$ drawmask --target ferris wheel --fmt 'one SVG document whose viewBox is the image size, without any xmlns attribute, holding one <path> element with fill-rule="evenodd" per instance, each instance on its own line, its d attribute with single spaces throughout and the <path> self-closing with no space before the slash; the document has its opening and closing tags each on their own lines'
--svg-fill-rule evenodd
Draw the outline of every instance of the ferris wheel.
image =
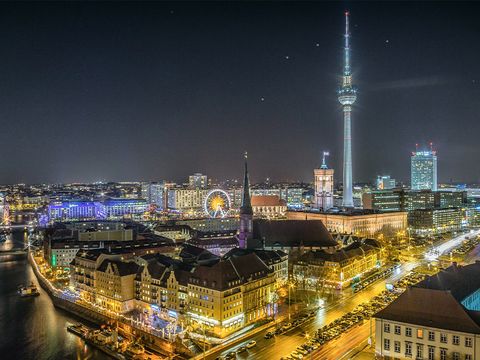
<svg viewBox="0 0 480 360">
<path fill-rule="evenodd" d="M 227 192 L 221 189 L 214 189 L 209 192 L 205 198 L 204 203 L 204 210 L 206 214 L 213 218 L 221 218 L 225 217 L 228 213 L 231 206 L 231 202 L 230 197 Z"/>
</svg>

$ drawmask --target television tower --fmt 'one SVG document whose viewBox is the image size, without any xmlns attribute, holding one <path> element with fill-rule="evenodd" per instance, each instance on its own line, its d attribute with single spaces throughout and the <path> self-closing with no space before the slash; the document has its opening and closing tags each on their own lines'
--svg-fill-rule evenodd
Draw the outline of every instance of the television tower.
<svg viewBox="0 0 480 360">
<path fill-rule="evenodd" d="M 350 64 L 350 45 L 349 41 L 350 37 L 349 28 L 349 12 L 346 10 L 345 15 L 344 53 L 344 66 L 342 80 L 342 84 L 338 91 L 338 100 L 342 106 L 344 122 L 344 148 L 343 171 L 343 207 L 350 208 L 354 207 L 352 189 L 352 161 L 351 138 L 351 117 L 352 105 L 355 103 L 357 90 L 352 84 L 352 78 Z"/>
</svg>

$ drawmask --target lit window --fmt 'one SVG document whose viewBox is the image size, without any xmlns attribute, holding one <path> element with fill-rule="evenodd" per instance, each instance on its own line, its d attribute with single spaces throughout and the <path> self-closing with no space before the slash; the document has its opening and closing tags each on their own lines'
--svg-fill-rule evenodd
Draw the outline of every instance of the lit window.
<svg viewBox="0 0 480 360">
<path fill-rule="evenodd" d="M 453 345 L 459 345 L 460 341 L 459 336 L 457 335 L 453 335 L 452 341 Z"/>
<path fill-rule="evenodd" d="M 472 338 L 468 337 L 466 337 L 465 340 L 465 346 L 468 347 L 472 347 Z"/>
</svg>

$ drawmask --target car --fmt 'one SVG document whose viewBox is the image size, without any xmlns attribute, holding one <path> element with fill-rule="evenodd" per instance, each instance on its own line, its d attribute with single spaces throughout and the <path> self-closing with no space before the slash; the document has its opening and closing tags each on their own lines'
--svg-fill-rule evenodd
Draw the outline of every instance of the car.
<svg viewBox="0 0 480 360">
<path fill-rule="evenodd" d="M 298 352 L 295 351 L 290 354 L 292 358 L 297 359 L 303 359 L 303 355 Z"/>
<path fill-rule="evenodd" d="M 256 346 L 256 341 L 254 340 L 252 340 L 248 342 L 246 346 L 247 349 L 254 348 L 252 347 Z"/>
<path fill-rule="evenodd" d="M 269 339 L 273 337 L 274 337 L 275 333 L 273 332 L 267 332 L 264 336 L 265 339 Z"/>
<path fill-rule="evenodd" d="M 238 354 L 246 351 L 247 349 L 247 347 L 246 346 L 242 346 L 236 350 L 237 355 Z"/>
<path fill-rule="evenodd" d="M 306 355 L 310 352 L 300 347 L 297 347 L 296 351 L 301 354 L 304 355 Z"/>
</svg>

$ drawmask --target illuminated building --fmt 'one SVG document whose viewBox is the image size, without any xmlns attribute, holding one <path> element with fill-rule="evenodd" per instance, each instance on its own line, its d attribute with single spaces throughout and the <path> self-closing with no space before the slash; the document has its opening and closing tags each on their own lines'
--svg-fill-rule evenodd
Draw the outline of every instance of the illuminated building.
<svg viewBox="0 0 480 360">
<path fill-rule="evenodd" d="M 281 199 L 277 196 L 274 195 L 256 196 L 255 195 L 251 197 L 251 201 L 253 213 L 254 217 L 269 218 L 280 218 L 285 217 L 286 212 L 287 208 L 285 200 Z"/>
<path fill-rule="evenodd" d="M 408 211 L 419 209 L 430 209 L 435 207 L 435 195 L 433 191 L 427 190 L 423 190 L 421 191 L 402 191 L 400 196 L 403 196 L 402 205 L 405 210 Z"/>
<path fill-rule="evenodd" d="M 120 313 L 125 313 L 135 309 L 135 297 L 134 282 L 139 266 L 133 262 L 127 262 L 109 259 L 105 259 L 95 271 L 95 277 L 94 281 L 95 287 L 95 300 L 96 304 L 104 308 Z"/>
<path fill-rule="evenodd" d="M 282 200 L 286 201 L 287 208 L 296 209 L 300 209 L 304 208 L 304 194 L 308 191 L 307 187 L 302 186 L 302 184 L 278 184 L 274 185 L 270 185 L 266 186 L 262 185 L 257 185 L 251 188 L 251 196 L 277 196 Z"/>
<path fill-rule="evenodd" d="M 437 160 L 436 151 L 431 150 L 429 151 L 418 151 L 412 152 L 411 159 L 411 190 L 428 190 L 437 191 Z"/>
<path fill-rule="evenodd" d="M 225 254 L 224 259 L 227 259 L 231 257 L 245 256 L 247 254 L 254 253 L 272 270 L 275 275 L 276 285 L 276 289 L 286 284 L 288 280 L 288 254 L 281 250 L 248 249 L 235 248 Z"/>
<path fill-rule="evenodd" d="M 402 197 L 400 192 L 378 190 L 369 192 L 363 194 L 362 199 L 364 209 L 378 210 L 385 211 L 402 211 Z"/>
<path fill-rule="evenodd" d="M 204 201 L 209 191 L 208 189 L 203 189 L 195 188 L 197 189 L 179 188 L 173 188 L 168 190 L 168 208 L 174 210 L 182 212 L 189 211 L 200 211 L 203 209 Z"/>
<path fill-rule="evenodd" d="M 78 250 L 73 260 L 69 265 L 70 266 L 72 283 L 75 288 L 80 294 L 81 297 L 91 302 L 95 302 L 98 290 L 95 286 L 96 275 L 96 271 L 105 259 L 109 259 L 119 261 L 130 261 L 135 260 L 139 257 L 144 256 L 149 256 L 152 254 L 173 254 L 174 248 L 171 243 L 158 243 L 160 241 L 142 240 L 137 242 L 113 243 L 108 248 L 88 250 L 83 248 Z M 99 283 L 97 285 L 105 286 L 105 284 Z"/>
<path fill-rule="evenodd" d="M 329 169 L 326 163 L 326 156 L 330 154 L 327 152 L 323 152 L 323 157 L 322 164 L 319 169 L 314 169 L 314 190 L 315 202 L 314 206 L 318 209 L 325 211 L 333 207 L 334 178 L 334 169 Z"/>
<path fill-rule="evenodd" d="M 476 263 L 470 265 L 462 266 L 453 265 L 434 276 L 429 277 L 418 284 L 409 288 L 388 306 L 374 315 L 375 327 L 375 359 L 407 358 L 435 360 L 471 360 L 479 358 L 480 340 L 480 299 L 479 295 L 480 285 L 480 263 Z"/>
<path fill-rule="evenodd" d="M 253 227 L 253 211 L 251 203 L 250 192 L 250 187 L 248 171 L 247 162 L 247 153 L 245 153 L 245 167 L 244 171 L 243 192 L 243 197 L 242 204 L 240 208 L 240 219 L 238 239 L 240 248 L 247 248 L 247 244 L 248 240 L 252 237 Z"/>
<path fill-rule="evenodd" d="M 385 254 L 379 243 L 373 239 L 365 239 L 356 241 L 341 249 L 331 252 L 321 250 L 309 251 L 299 257 L 293 266 L 293 276 L 300 289 L 313 290 L 317 291 L 324 287 L 332 287 L 338 289 L 344 288 L 361 279 L 362 275 L 370 271 L 383 265 L 385 258 Z"/>
<path fill-rule="evenodd" d="M 344 54 L 344 66 L 342 78 L 342 84 L 338 92 L 338 100 L 342 106 L 344 123 L 344 147 L 343 170 L 343 200 L 342 205 L 345 207 L 350 208 L 354 207 L 352 189 L 353 191 L 352 178 L 352 148 L 351 117 L 352 105 L 355 103 L 357 95 L 357 89 L 352 84 L 352 76 L 350 64 L 350 45 L 349 41 L 350 37 L 349 26 L 349 14 L 348 10 L 345 14 Z"/>
<path fill-rule="evenodd" d="M 142 215 L 147 209 L 147 202 L 143 199 L 128 199 L 122 198 L 120 199 L 107 199 L 103 201 L 77 201 L 73 200 L 69 201 L 54 201 L 49 204 L 48 209 L 48 216 L 50 221 L 84 220 L 95 219 L 112 219 L 124 217 L 126 215 Z"/>
<path fill-rule="evenodd" d="M 99 216 L 98 208 L 100 207 L 94 202 L 86 201 L 54 201 L 49 204 L 48 209 L 48 216 L 51 221 L 60 220 L 72 220 L 93 219 Z"/>
<path fill-rule="evenodd" d="M 435 206 L 440 208 L 457 207 L 465 207 L 467 204 L 467 191 L 435 191 Z"/>
<path fill-rule="evenodd" d="M 410 211 L 418 209 L 444 208 L 451 207 L 462 207 L 466 206 L 467 202 L 466 192 L 462 191 L 437 191 L 433 192 L 429 190 L 414 191 L 396 190 L 384 190 L 380 191 L 373 191 L 363 194 L 363 205 L 365 209 L 388 211 Z"/>
<path fill-rule="evenodd" d="M 391 175 L 379 175 L 378 177 L 377 175 L 376 186 L 378 190 L 385 190 L 392 189 L 396 187 L 396 181 L 389 176 Z"/>
<path fill-rule="evenodd" d="M 148 183 L 142 184 L 141 189 L 141 194 L 142 198 L 146 200 L 148 204 L 155 204 L 158 209 L 165 209 L 166 191 L 165 185 L 162 181 L 162 183 Z"/>
<path fill-rule="evenodd" d="M 207 176 L 200 173 L 196 173 L 194 174 L 189 176 L 189 187 L 193 189 L 203 189 L 208 187 L 208 185 Z"/>
<path fill-rule="evenodd" d="M 95 301 L 95 271 L 105 259 L 109 258 L 112 259 L 121 259 L 121 254 L 114 254 L 101 250 L 88 251 L 86 250 L 79 250 L 77 253 L 72 264 L 71 278 L 75 288 L 80 294 L 81 298 L 89 302 L 94 303 Z"/>
<path fill-rule="evenodd" d="M 287 212 L 287 218 L 294 220 L 320 220 L 330 232 L 336 233 L 349 234 L 368 237 L 374 236 L 387 229 L 398 232 L 407 230 L 407 212 L 382 212 L 370 210 L 355 210 L 346 212 L 332 213 L 298 212 Z"/>
<path fill-rule="evenodd" d="M 192 266 L 166 257 L 149 255 L 138 261 L 142 266 L 135 282 L 136 296 L 140 308 L 148 309 L 154 313 L 162 313 L 168 316 L 189 321 L 192 327 L 219 337 L 224 337 L 238 330 L 247 325 L 274 315 L 275 308 L 274 301 L 275 274 L 254 252 L 242 256 L 232 257 L 227 260 L 219 259 L 207 265 L 196 265 Z"/>
<path fill-rule="evenodd" d="M 411 233 L 422 236 L 458 231 L 462 230 L 464 225 L 463 216 L 463 210 L 460 208 L 444 208 L 442 209 L 419 209 L 413 210 L 408 213 L 408 223 Z"/>
<path fill-rule="evenodd" d="M 119 198 L 117 199 L 110 199 L 104 200 L 101 204 L 101 210 L 105 215 L 107 219 L 112 219 L 119 218 L 123 217 L 127 215 L 140 215 L 144 214 L 147 210 L 148 205 L 144 199 L 127 199 Z"/>
</svg>

